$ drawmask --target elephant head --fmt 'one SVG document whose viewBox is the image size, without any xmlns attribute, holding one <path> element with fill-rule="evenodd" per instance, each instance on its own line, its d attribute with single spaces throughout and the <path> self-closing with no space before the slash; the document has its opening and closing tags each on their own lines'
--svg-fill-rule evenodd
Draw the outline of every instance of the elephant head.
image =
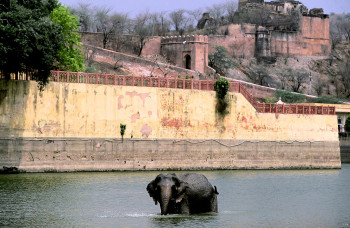
<svg viewBox="0 0 350 228">
<path fill-rule="evenodd" d="M 156 205 L 159 201 L 161 210 L 161 214 L 164 215 L 171 213 L 176 213 L 176 204 L 181 202 L 186 193 L 186 189 L 189 187 L 187 183 L 182 181 L 174 174 L 162 175 L 164 174 L 159 174 L 156 178 L 147 185 L 147 190 L 149 194 L 153 199 Z"/>
</svg>

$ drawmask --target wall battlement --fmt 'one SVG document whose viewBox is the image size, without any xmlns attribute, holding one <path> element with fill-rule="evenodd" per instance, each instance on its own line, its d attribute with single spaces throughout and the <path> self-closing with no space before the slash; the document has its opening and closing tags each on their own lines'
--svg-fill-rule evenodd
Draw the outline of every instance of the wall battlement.
<svg viewBox="0 0 350 228">
<path fill-rule="evenodd" d="M 207 36 L 199 35 L 186 35 L 184 36 L 170 36 L 162 37 L 161 41 L 161 45 L 173 44 L 182 43 L 180 44 L 193 43 L 200 43 L 207 44 L 208 42 L 208 38 Z"/>
<path fill-rule="evenodd" d="M 208 47 L 208 36 L 198 35 L 188 35 L 184 36 L 177 36 L 163 37 L 161 40 L 161 54 L 167 57 L 170 62 L 175 65 L 188 69 L 194 70 L 199 72 L 204 75 L 207 75 L 208 57 L 209 52 Z"/>
</svg>

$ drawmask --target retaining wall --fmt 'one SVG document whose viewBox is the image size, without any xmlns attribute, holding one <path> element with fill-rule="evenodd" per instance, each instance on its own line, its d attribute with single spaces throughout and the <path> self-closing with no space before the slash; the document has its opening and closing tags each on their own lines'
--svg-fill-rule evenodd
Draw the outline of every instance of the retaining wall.
<svg viewBox="0 0 350 228">
<path fill-rule="evenodd" d="M 36 83 L 29 81 L 0 81 L 1 94 L 0 99 L 0 167 L 14 164 L 27 171 L 66 170 L 128 170 L 141 169 L 176 169 L 267 168 L 340 168 L 340 158 L 337 119 L 336 115 L 315 115 L 258 113 L 240 93 L 230 93 L 227 98 L 228 108 L 223 116 L 217 112 L 217 100 L 213 91 L 186 90 L 163 88 L 100 85 L 50 82 L 43 92 L 39 91 Z M 120 123 L 126 124 L 125 141 L 120 143 Z M 175 140 L 190 140 L 187 142 L 172 143 Z M 239 145 L 235 146 L 224 146 L 215 140 L 227 145 Z M 127 166 L 131 161 L 134 165 Z M 141 166 L 135 165 L 139 161 Z M 63 162 L 57 158 L 62 157 Z M 203 140 L 209 141 L 196 143 Z"/>
<path fill-rule="evenodd" d="M 339 154 L 333 151 L 340 145 L 336 142 L 301 142 L 267 141 L 223 140 L 155 140 L 127 139 L 123 141 L 119 139 L 65 138 L 16 138 L 6 139 L 2 138 L 0 142 L 0 146 L 4 149 L 0 150 L 0 162 L 2 166 L 15 167 L 28 172 L 69 171 L 100 171 L 129 170 L 133 171 L 140 170 L 200 170 L 223 169 L 298 169 L 321 168 L 339 168 Z"/>
<path fill-rule="evenodd" d="M 339 133 L 339 141 L 340 145 L 341 161 L 343 163 L 350 163 L 350 133 Z"/>
</svg>

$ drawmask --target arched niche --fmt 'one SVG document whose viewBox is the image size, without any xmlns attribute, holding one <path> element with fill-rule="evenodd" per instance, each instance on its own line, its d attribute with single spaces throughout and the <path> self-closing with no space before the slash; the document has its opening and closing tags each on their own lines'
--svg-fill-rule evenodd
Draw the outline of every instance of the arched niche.
<svg viewBox="0 0 350 228">
<path fill-rule="evenodd" d="M 187 53 L 184 57 L 184 68 L 189 69 L 191 69 L 191 56 L 188 54 Z"/>
</svg>

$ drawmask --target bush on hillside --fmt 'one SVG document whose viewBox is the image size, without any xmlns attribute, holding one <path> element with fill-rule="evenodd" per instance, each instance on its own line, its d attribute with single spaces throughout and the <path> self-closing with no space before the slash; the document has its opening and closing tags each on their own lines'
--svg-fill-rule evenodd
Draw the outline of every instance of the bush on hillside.
<svg viewBox="0 0 350 228">
<path fill-rule="evenodd" d="M 344 127 L 346 132 L 350 132 L 350 115 L 349 115 L 346 120 L 345 125 Z"/>
</svg>

